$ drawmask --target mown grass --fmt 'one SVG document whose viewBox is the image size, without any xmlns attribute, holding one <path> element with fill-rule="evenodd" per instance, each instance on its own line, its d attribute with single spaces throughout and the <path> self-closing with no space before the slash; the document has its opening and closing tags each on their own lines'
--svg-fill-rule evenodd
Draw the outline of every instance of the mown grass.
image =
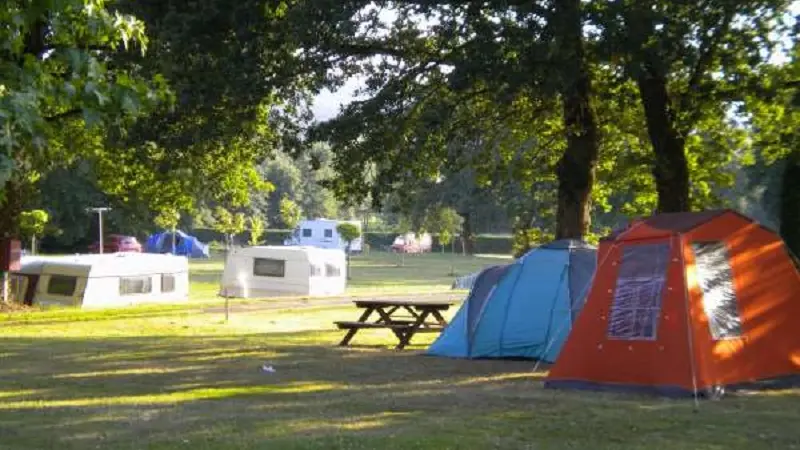
<svg viewBox="0 0 800 450">
<path fill-rule="evenodd" d="M 434 336 L 422 335 L 406 351 L 393 351 L 394 337 L 380 330 L 358 334 L 351 349 L 335 346 L 342 334 L 331 325 L 333 320 L 354 318 L 358 311 L 346 306 L 260 311 L 233 314 L 229 323 L 222 323 L 223 316 L 206 308 L 141 308 L 91 313 L 68 311 L 9 313 L 0 324 L 0 449 L 298 449 L 564 449 L 721 449 L 800 448 L 800 390 L 785 390 L 702 403 L 696 412 L 691 401 L 636 396 L 543 390 L 543 372 L 533 372 L 534 363 L 521 361 L 468 361 L 429 357 L 419 354 Z M 367 268 L 376 283 L 380 268 Z M 448 279 L 431 273 L 432 284 Z M 264 365 L 273 366 L 275 373 L 262 371 Z"/>
<path fill-rule="evenodd" d="M 348 282 L 347 296 L 379 295 L 396 295 L 449 292 L 455 276 L 470 274 L 489 265 L 505 263 L 510 262 L 510 257 L 501 255 L 453 256 L 447 254 L 433 253 L 418 255 L 401 255 L 385 252 L 372 252 L 365 255 L 354 255 L 351 259 L 351 278 Z M 191 298 L 195 301 L 202 301 L 214 298 L 217 294 L 225 259 L 219 256 L 208 260 L 192 261 L 191 266 L 192 289 Z"/>
</svg>

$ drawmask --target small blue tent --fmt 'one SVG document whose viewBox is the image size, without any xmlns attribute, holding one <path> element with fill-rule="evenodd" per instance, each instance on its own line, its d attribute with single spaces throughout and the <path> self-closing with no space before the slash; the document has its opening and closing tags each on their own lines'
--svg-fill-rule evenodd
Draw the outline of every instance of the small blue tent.
<svg viewBox="0 0 800 450">
<path fill-rule="evenodd" d="M 596 249 L 590 245 L 576 240 L 558 240 L 532 250 L 510 265 L 489 267 L 479 274 L 468 297 L 450 324 L 427 350 L 428 355 L 469 358 L 531 358 L 554 363 L 583 305 L 596 266 Z"/>
<path fill-rule="evenodd" d="M 209 258 L 209 247 L 201 242 L 195 237 L 187 234 L 179 230 L 175 231 L 175 254 L 185 256 L 192 258 Z M 172 253 L 172 241 L 173 237 L 172 232 L 167 231 L 165 232 L 157 233 L 150 236 L 147 240 L 145 247 L 145 252 L 150 253 Z"/>
</svg>

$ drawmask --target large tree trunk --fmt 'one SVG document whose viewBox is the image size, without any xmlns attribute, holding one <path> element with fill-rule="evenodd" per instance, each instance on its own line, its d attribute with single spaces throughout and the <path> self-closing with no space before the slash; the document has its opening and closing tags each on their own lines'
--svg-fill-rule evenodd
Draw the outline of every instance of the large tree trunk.
<svg viewBox="0 0 800 450">
<path fill-rule="evenodd" d="M 591 80 L 586 61 L 582 32 L 580 0 L 560 0 L 557 4 L 557 17 L 561 23 L 559 28 L 563 34 L 560 37 L 561 52 L 565 58 L 561 61 L 562 77 L 563 118 L 566 130 L 567 147 L 557 166 L 558 186 L 558 199 L 556 233 L 556 239 L 573 238 L 580 239 L 586 234 L 590 225 L 591 192 L 593 187 L 599 147 L 596 117 L 591 104 L 592 90 Z"/>
<path fill-rule="evenodd" d="M 655 157 L 655 163 L 653 170 L 658 197 L 657 212 L 685 212 L 691 209 L 689 193 L 689 176 L 688 165 L 685 153 L 685 140 L 677 128 L 675 115 L 671 105 L 667 88 L 667 81 L 664 76 L 650 72 L 643 71 L 637 78 L 637 83 L 644 109 L 649 137 L 652 144 Z"/>
<path fill-rule="evenodd" d="M 800 205 L 800 151 L 794 151 L 786 161 L 782 179 L 780 201 L 780 232 L 787 246 L 794 255 L 800 255 L 800 208 L 797 207 Z"/>
</svg>

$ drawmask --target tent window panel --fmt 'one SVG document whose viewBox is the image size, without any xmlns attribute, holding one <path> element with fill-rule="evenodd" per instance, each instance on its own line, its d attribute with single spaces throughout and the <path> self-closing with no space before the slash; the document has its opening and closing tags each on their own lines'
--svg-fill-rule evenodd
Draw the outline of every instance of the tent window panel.
<svg viewBox="0 0 800 450">
<path fill-rule="evenodd" d="M 161 292 L 165 293 L 168 292 L 175 292 L 175 276 L 171 274 L 162 274 L 161 279 Z"/>
<path fill-rule="evenodd" d="M 666 272 L 669 256 L 669 244 L 638 244 L 625 247 L 617 279 L 607 333 L 609 338 L 627 340 L 655 340 L 657 335 L 657 328 L 661 307 L 661 299 L 666 278 Z"/>
<path fill-rule="evenodd" d="M 146 294 L 152 292 L 152 277 L 148 276 L 143 276 L 141 277 L 121 277 L 119 291 L 120 295 L 125 295 Z"/>
<path fill-rule="evenodd" d="M 55 275 L 51 275 L 48 282 L 47 293 L 49 294 L 65 296 L 70 296 L 74 295 L 77 285 L 77 277 L 73 276 Z"/>
<path fill-rule="evenodd" d="M 329 277 L 337 277 L 341 276 L 341 270 L 338 266 L 330 264 L 325 264 L 326 270 L 326 276 Z"/>
<path fill-rule="evenodd" d="M 716 340 L 734 339 L 742 336 L 741 318 L 739 314 L 728 253 L 724 243 L 719 242 L 692 243 L 698 280 L 703 294 L 703 306 L 709 321 L 709 326 L 712 337 Z"/>
<path fill-rule="evenodd" d="M 285 261 L 276 259 L 266 258 L 254 258 L 253 274 L 256 276 L 269 277 L 285 277 Z"/>
<path fill-rule="evenodd" d="M 302 236 L 305 237 L 312 237 L 312 230 L 307 228 L 303 228 L 305 229 L 302 229 Z"/>
<path fill-rule="evenodd" d="M 332 238 L 333 236 L 333 230 L 331 229 L 325 229 L 324 232 L 324 237 L 327 238 Z"/>
<path fill-rule="evenodd" d="M 310 276 L 315 277 L 323 276 L 322 275 L 322 268 L 319 266 L 313 264 L 311 265 L 310 266 Z"/>
</svg>

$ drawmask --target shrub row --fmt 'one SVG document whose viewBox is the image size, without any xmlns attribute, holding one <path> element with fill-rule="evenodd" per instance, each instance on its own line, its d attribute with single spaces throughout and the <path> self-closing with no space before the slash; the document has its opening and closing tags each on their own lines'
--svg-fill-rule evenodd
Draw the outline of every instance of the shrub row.
<svg viewBox="0 0 800 450">
<path fill-rule="evenodd" d="M 478 235 L 475 242 L 475 252 L 485 254 L 510 254 L 512 250 L 512 240 L 511 236 L 485 235 Z M 363 238 L 370 249 L 383 250 L 389 249 L 398 233 L 389 233 L 367 232 Z M 291 234 L 290 230 L 271 229 L 266 231 L 262 238 L 263 242 L 268 245 L 282 245 L 283 241 Z M 203 242 L 207 243 L 215 241 L 224 242 L 224 235 L 214 230 L 202 228 L 196 228 L 190 232 Z M 245 233 L 235 236 L 236 243 L 245 244 L 249 241 L 249 233 Z M 438 240 L 438 236 L 433 235 L 433 250 L 438 252 L 442 250 Z M 456 241 L 455 250 L 461 252 L 460 241 Z M 450 252 L 452 246 L 447 246 L 444 252 Z"/>
</svg>

